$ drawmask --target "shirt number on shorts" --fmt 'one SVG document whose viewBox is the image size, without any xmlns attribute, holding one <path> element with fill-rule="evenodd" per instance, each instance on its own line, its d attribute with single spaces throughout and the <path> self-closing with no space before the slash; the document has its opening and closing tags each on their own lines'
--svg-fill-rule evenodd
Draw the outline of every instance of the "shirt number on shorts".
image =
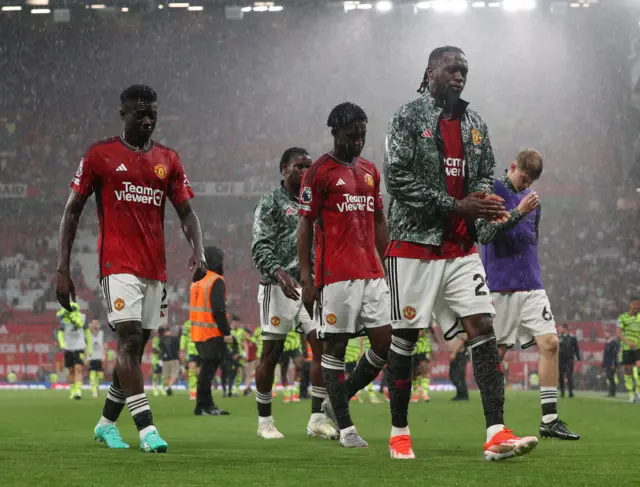
<svg viewBox="0 0 640 487">
<path fill-rule="evenodd" d="M 545 306 L 542 313 L 542 318 L 546 321 L 551 321 L 553 318 L 552 314 L 550 312 L 547 308 L 546 306 Z"/>
<path fill-rule="evenodd" d="M 486 282 L 484 276 L 480 274 L 475 274 L 473 278 L 473 282 L 480 281 L 480 283 L 476 286 L 475 291 L 475 295 L 478 296 L 486 296 L 487 292 L 481 289 L 486 286 Z"/>
</svg>

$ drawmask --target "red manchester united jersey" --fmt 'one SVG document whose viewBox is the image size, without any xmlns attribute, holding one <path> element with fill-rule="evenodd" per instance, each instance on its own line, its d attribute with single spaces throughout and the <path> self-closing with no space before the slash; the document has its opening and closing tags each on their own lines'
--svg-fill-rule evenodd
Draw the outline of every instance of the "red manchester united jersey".
<svg viewBox="0 0 640 487">
<path fill-rule="evenodd" d="M 374 224 L 374 211 L 384 209 L 380 193 L 380 175 L 376 167 L 369 161 L 359 158 L 349 165 L 342 164 L 328 153 L 321 157 L 306 171 L 301 189 L 300 197 L 301 207 L 298 214 L 315 219 L 315 283 L 317 287 L 335 282 L 360 279 L 369 279 L 382 278 L 384 274 L 376 252 Z"/>
<path fill-rule="evenodd" d="M 167 196 L 174 206 L 194 196 L 177 152 L 152 141 L 147 150 L 136 150 L 119 136 L 92 145 L 81 161 L 71 185 L 72 189 L 86 197 L 95 192 L 99 226 L 98 248 L 101 277 L 113 274 L 131 274 L 137 277 L 167 282 L 164 239 L 164 221 L 165 203 Z"/>
</svg>

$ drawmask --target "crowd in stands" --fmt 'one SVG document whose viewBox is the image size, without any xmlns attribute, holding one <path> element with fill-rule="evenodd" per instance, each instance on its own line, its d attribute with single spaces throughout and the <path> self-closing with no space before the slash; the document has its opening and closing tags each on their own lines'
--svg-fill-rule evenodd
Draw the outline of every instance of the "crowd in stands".
<svg viewBox="0 0 640 487">
<path fill-rule="evenodd" d="M 331 107 L 347 98 L 362 105 L 370 116 L 366 156 L 382 167 L 385 125 L 395 109 L 414 95 L 426 61 L 424 49 L 416 47 L 415 35 L 422 35 L 422 26 L 409 21 L 400 33 L 387 23 L 373 26 L 345 16 L 300 20 L 294 14 L 236 23 L 210 16 L 147 18 L 74 17 L 72 28 L 50 28 L 42 18 L 14 24 L 0 18 L 0 50 L 0 69 L 11 74 L 0 85 L 0 184 L 24 183 L 30 187 L 28 199 L 2 200 L 0 254 L 0 320 L 7 320 L 8 311 L 26 309 L 39 314 L 53 307 L 57 230 L 69 183 L 84 152 L 92 142 L 119 133 L 118 95 L 126 85 L 143 80 L 155 87 L 160 96 L 159 123 L 154 138 L 179 151 L 191 182 L 260 180 L 278 181 L 278 157 L 288 146 L 306 146 L 314 158 L 332 146 L 325 120 Z M 640 264 L 640 219 L 637 212 L 619 210 L 615 203 L 624 179 L 607 136 L 625 97 L 624 74 L 601 66 L 621 66 L 624 53 L 623 38 L 608 31 L 573 31 L 577 43 L 564 45 L 563 34 L 552 30 L 542 37 L 525 32 L 513 46 L 503 42 L 510 28 L 502 25 L 488 33 L 480 24 L 469 25 L 470 36 L 481 31 L 486 44 L 501 48 L 501 56 L 488 56 L 492 49 L 468 52 L 473 70 L 467 95 L 488 120 L 500 172 L 519 149 L 533 145 L 544 153 L 547 165 L 539 186 L 542 197 L 541 258 L 544 279 L 557 318 L 571 320 L 607 319 L 616 316 L 634 292 Z M 225 248 L 231 310 L 249 323 L 258 323 L 257 276 L 250 254 L 252 212 L 257 197 L 198 197 L 195 204 L 203 225 L 205 240 Z M 190 277 L 187 268 L 189 250 L 172 211 L 168 211 L 167 250 L 173 320 L 182 320 Z M 77 291 L 95 315 L 103 312 L 97 276 L 85 262 L 97 260 L 95 207 L 88 206 L 81 226 L 88 235 L 74 250 L 84 258 L 72 268 Z M 333 34 L 340 32 L 366 39 L 345 53 Z M 555 75 L 541 84 L 538 66 L 553 64 Z M 131 62 L 132 42 L 143 55 Z M 147 31 L 144 39 L 137 37 L 141 21 Z M 562 111 L 557 110 L 558 92 L 564 97 Z M 599 50 L 590 48 L 593 37 L 599 38 Z M 536 49 L 523 49 L 522 43 L 535 42 Z M 327 41 L 320 49 L 317 38 Z M 398 79 L 408 81 L 399 89 Z"/>
</svg>

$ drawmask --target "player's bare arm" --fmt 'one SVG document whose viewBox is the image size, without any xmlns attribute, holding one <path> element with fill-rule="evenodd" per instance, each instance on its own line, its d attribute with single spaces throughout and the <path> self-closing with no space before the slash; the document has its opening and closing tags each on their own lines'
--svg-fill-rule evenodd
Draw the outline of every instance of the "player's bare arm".
<svg viewBox="0 0 640 487">
<path fill-rule="evenodd" d="M 309 217 L 300 215 L 298 227 L 298 258 L 299 258 L 302 294 L 302 301 L 310 317 L 313 319 L 313 308 L 317 292 L 314 283 L 312 269 L 312 259 L 313 229 L 314 221 Z"/>
<path fill-rule="evenodd" d="M 386 276 L 387 272 L 384 258 L 389 239 L 389 233 L 387 221 L 383 210 L 377 208 L 374 213 L 374 225 L 376 249 L 378 253 L 378 255 Z"/>
<path fill-rule="evenodd" d="M 58 301 L 66 310 L 71 311 L 70 300 L 76 301 L 75 288 L 70 273 L 70 256 L 77 230 L 80 218 L 88 198 L 72 190 L 66 204 L 60 226 L 56 279 L 56 296 Z"/>
<path fill-rule="evenodd" d="M 202 239 L 202 234 L 199 219 L 192 207 L 190 200 L 186 200 L 175 206 L 176 211 L 180 219 L 183 232 L 193 249 L 193 253 L 189 262 L 189 269 L 194 272 L 192 280 L 194 282 L 198 281 L 206 275 L 207 270 Z"/>
</svg>

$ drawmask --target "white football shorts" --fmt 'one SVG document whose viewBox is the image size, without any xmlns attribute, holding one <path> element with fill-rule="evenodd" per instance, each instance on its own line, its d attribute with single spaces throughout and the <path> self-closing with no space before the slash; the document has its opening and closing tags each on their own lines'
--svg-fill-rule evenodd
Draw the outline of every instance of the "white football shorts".
<svg viewBox="0 0 640 487">
<path fill-rule="evenodd" d="M 480 314 L 489 314 L 494 317 L 495 312 L 490 293 L 486 284 L 486 274 L 478 253 L 454 259 L 426 260 L 395 257 L 388 257 L 386 261 L 391 298 L 391 318 L 394 329 L 425 329 L 431 326 L 433 316 L 444 333 L 445 339 L 449 340 L 463 331 L 460 318 Z"/>
<path fill-rule="evenodd" d="M 287 298 L 277 284 L 260 284 L 258 294 L 258 302 L 260 306 L 260 320 L 263 340 L 284 340 L 287 333 L 293 328 L 304 333 L 305 338 L 312 331 L 317 328 L 317 323 L 312 320 L 302 303 L 301 299 L 294 300 Z M 299 287 L 297 292 L 302 293 Z"/>
<path fill-rule="evenodd" d="M 385 280 L 381 278 L 377 279 L 362 279 L 336 282 L 325 285 L 321 291 L 319 299 L 321 306 L 321 323 L 319 336 L 326 334 L 349 334 L 353 335 L 361 333 L 365 329 L 374 328 L 391 324 L 389 304 L 390 302 L 389 289 Z"/>
<path fill-rule="evenodd" d="M 103 277 L 101 281 L 102 290 L 107 304 L 109 326 L 115 331 L 116 324 L 127 321 L 137 321 L 142 323 L 142 329 L 155 330 L 162 326 L 166 326 L 168 317 L 168 306 L 166 286 L 164 282 L 142 278 L 129 274 L 114 274 Z"/>
<path fill-rule="evenodd" d="M 557 334 L 555 319 L 552 314 L 549 300 L 544 290 L 536 290 L 532 291 L 492 293 L 496 313 L 494 321 L 494 328 L 497 339 L 497 343 L 512 346 L 517 343 L 524 349 L 536 344 L 535 337 L 548 334 Z"/>
</svg>

